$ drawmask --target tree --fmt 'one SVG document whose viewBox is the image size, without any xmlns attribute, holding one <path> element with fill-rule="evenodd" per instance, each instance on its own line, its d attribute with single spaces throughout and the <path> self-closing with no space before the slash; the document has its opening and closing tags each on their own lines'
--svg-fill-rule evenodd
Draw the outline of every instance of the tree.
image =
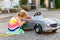
<svg viewBox="0 0 60 40">
<path fill-rule="evenodd" d="M 40 3 L 41 7 L 44 7 L 44 0 L 40 0 Z"/>
<path fill-rule="evenodd" d="M 56 8 L 60 8 L 60 0 L 55 0 L 55 6 Z"/>
</svg>

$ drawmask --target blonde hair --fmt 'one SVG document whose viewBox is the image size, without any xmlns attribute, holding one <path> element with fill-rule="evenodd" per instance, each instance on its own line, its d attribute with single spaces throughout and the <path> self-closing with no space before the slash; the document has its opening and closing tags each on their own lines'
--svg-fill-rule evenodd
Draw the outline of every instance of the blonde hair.
<svg viewBox="0 0 60 40">
<path fill-rule="evenodd" d="M 22 17 L 27 16 L 27 12 L 25 10 L 21 10 L 17 13 L 17 17 L 18 16 Z"/>
</svg>

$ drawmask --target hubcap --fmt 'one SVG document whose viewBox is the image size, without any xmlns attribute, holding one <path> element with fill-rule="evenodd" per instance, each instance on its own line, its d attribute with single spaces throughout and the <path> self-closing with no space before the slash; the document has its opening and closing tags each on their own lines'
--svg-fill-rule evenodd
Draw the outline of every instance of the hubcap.
<svg viewBox="0 0 60 40">
<path fill-rule="evenodd" d="M 39 32 L 39 28 L 36 28 L 36 32 Z"/>
</svg>

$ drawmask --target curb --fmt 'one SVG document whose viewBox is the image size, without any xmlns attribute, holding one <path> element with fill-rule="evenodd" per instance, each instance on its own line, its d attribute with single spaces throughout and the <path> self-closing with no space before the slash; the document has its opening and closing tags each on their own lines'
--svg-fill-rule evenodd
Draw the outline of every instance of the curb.
<svg viewBox="0 0 60 40">
<path fill-rule="evenodd" d="M 0 38 L 1 36 L 5 37 L 8 36 L 6 37 L 11 36 L 16 35 L 14 34 L 0 34 Z"/>
<path fill-rule="evenodd" d="M 11 16 L 6 16 L 8 17 L 0 18 L 0 20 L 1 20 L 13 17 Z"/>
</svg>

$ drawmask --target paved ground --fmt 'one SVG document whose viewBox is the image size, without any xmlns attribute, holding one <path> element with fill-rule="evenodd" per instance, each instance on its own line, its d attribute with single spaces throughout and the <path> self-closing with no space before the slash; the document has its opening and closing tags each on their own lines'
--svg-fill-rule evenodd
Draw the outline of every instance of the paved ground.
<svg viewBox="0 0 60 40">
<path fill-rule="evenodd" d="M 9 37 L 7 37 L 5 36 L 5 37 L 0 37 L 0 40 L 60 40 L 60 30 L 57 30 L 57 32 L 56 33 L 43 33 L 43 34 L 36 34 L 34 31 L 34 30 L 31 30 L 31 31 L 25 31 L 25 34 L 21 34 L 21 35 L 14 35 L 14 36 L 9 36 Z M 49 18 L 49 17 L 53 17 L 53 18 L 55 17 L 55 18 L 58 18 L 60 20 L 60 11 L 41 11 L 41 10 L 38 10 L 38 11 L 41 11 L 42 14 L 44 17 L 48 17 Z M 8 21 L 10 18 L 4 19 L 4 20 L 3 19 L 0 21 L 0 29 L 1 30 L 0 33 L 3 33 L 4 34 L 7 31 L 7 23 L 8 23 Z M 30 12 L 28 11 L 28 14 L 31 16 L 37 11 L 32 11 Z M 10 15 L 10 14 L 7 14 L 7 15 Z M 14 13 L 12 15 L 14 15 Z M 0 17 L 2 17 L 1 15 Z M 5 16 L 6 14 L 5 15 L 3 14 Z M 1 14 L 2 15 L 2 14 Z"/>
</svg>

